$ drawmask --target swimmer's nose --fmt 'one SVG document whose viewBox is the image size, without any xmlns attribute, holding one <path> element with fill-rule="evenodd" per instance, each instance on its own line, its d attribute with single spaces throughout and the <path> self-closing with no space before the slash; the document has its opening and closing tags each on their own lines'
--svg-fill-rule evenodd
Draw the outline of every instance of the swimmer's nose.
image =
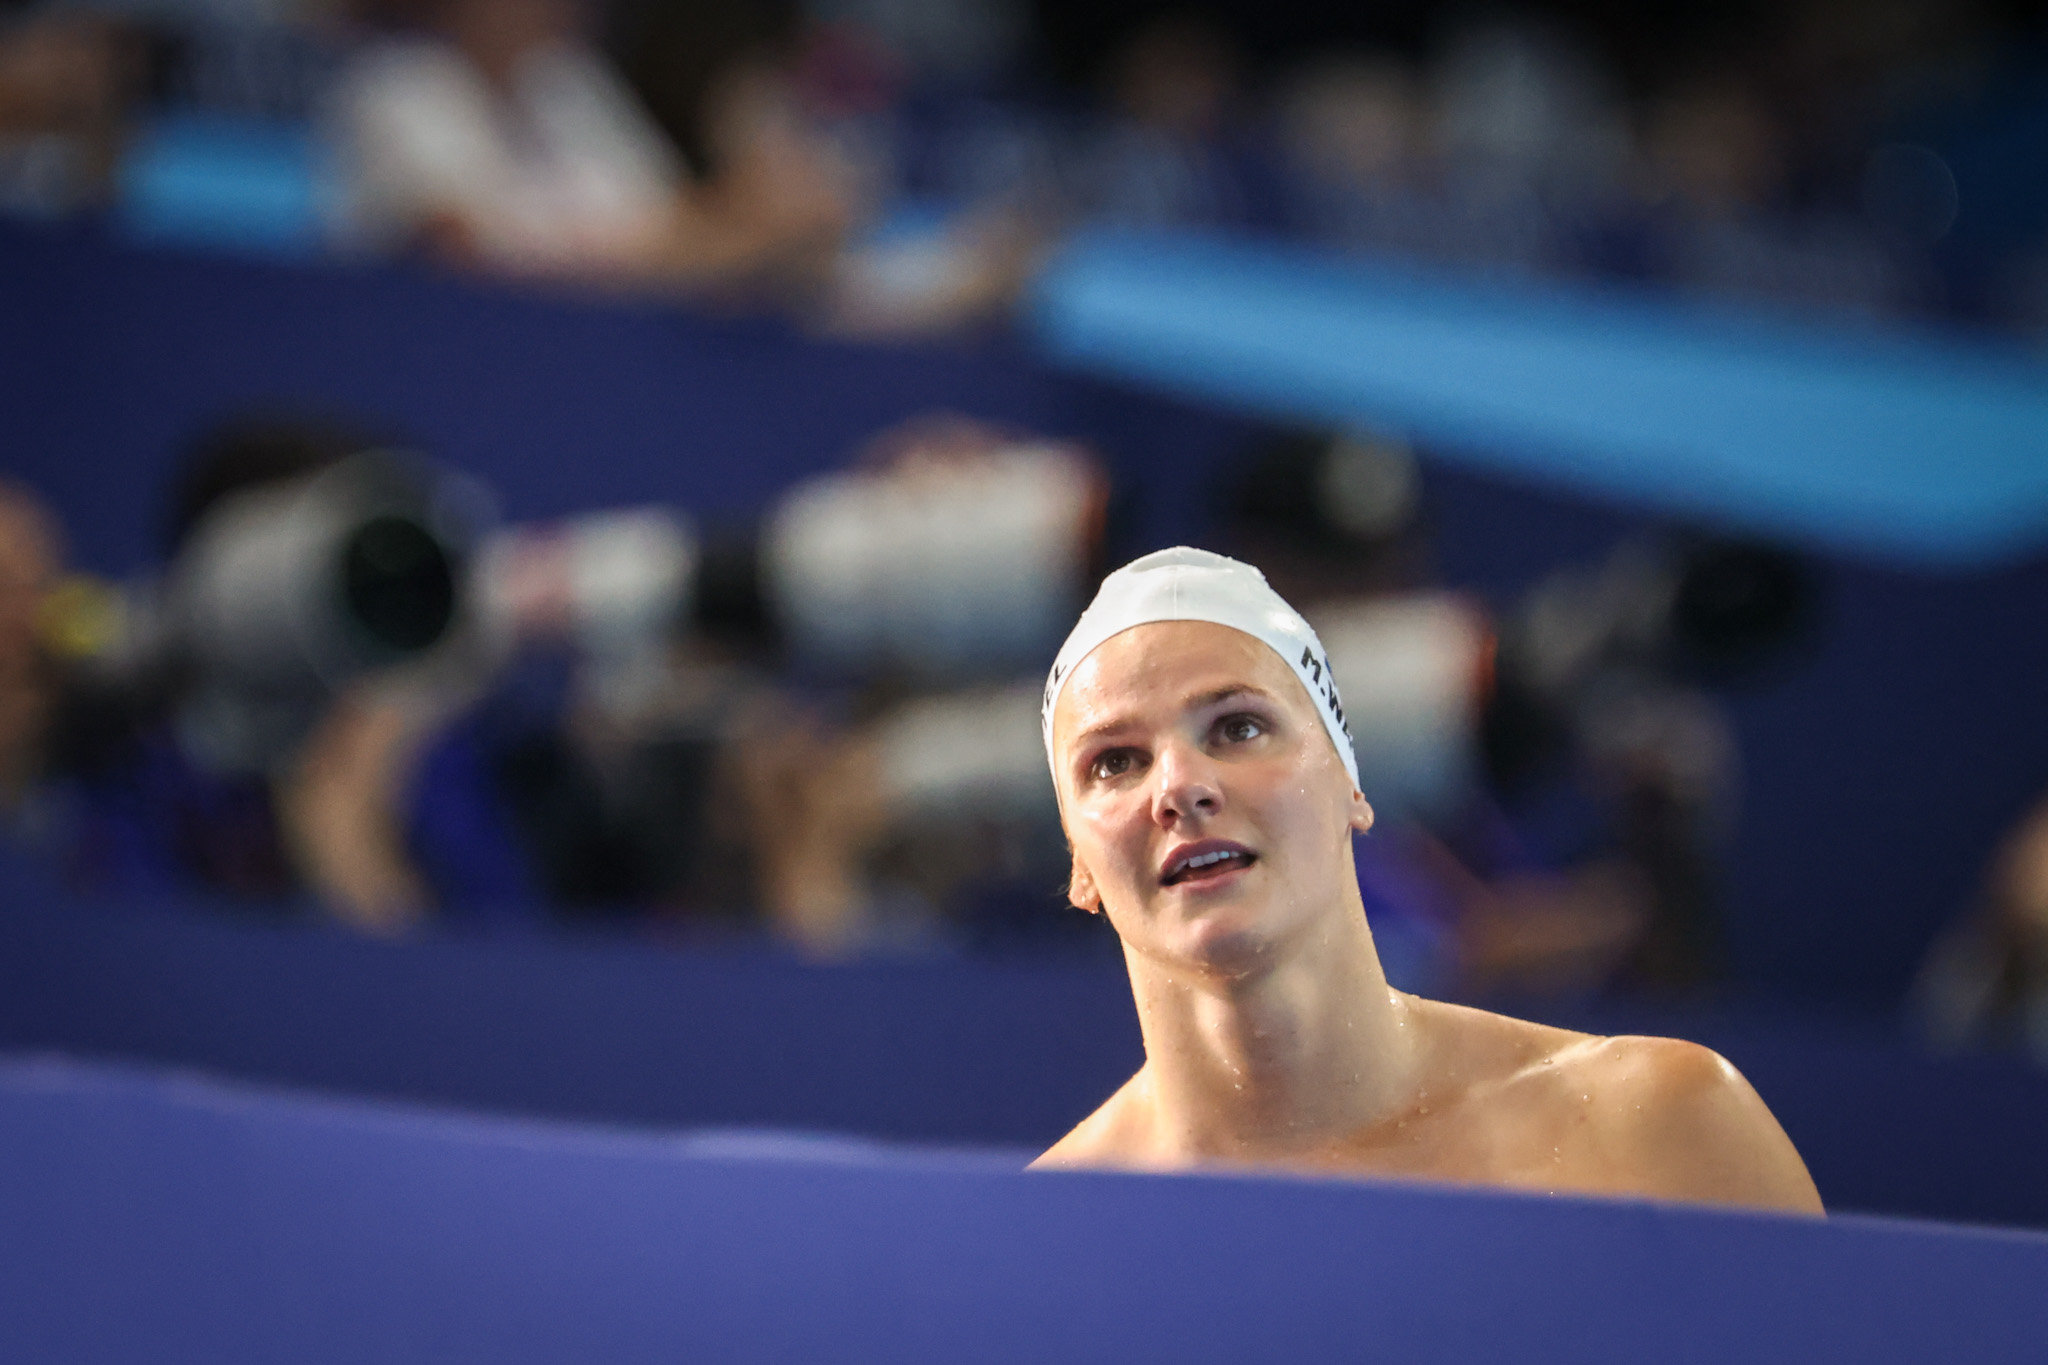
<svg viewBox="0 0 2048 1365">
<path fill-rule="evenodd" d="M 1163 828 L 1172 828 L 1190 819 L 1208 819 L 1221 812 L 1224 800 L 1214 760 L 1195 746 L 1176 741 L 1161 746 L 1155 757 L 1152 776 L 1154 783 L 1152 814 L 1156 823 Z"/>
</svg>

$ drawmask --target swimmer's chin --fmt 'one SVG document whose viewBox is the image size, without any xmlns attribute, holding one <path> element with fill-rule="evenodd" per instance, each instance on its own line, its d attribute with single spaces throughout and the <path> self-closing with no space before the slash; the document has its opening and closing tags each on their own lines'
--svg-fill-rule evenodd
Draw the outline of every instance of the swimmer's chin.
<svg viewBox="0 0 2048 1365">
<path fill-rule="evenodd" d="M 1257 973 L 1273 960 L 1277 939 L 1259 915 L 1244 906 L 1215 906 L 1202 909 L 1178 925 L 1159 942 L 1139 951 L 1164 965 L 1219 979 L 1234 979 Z"/>
</svg>

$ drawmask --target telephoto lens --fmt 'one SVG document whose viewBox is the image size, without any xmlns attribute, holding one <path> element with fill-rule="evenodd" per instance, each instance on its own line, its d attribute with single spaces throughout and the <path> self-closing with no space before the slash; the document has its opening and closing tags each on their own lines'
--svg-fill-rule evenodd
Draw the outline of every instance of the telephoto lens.
<svg viewBox="0 0 2048 1365">
<path fill-rule="evenodd" d="M 369 449 L 300 478 L 255 487 L 223 499 L 196 526 L 158 593 L 157 651 L 180 683 L 187 736 L 225 766 L 260 766 L 288 748 L 303 725 L 337 689 L 368 673 L 418 660 L 451 638 L 462 624 L 469 553 L 484 518 L 463 483 L 418 456 Z"/>
</svg>

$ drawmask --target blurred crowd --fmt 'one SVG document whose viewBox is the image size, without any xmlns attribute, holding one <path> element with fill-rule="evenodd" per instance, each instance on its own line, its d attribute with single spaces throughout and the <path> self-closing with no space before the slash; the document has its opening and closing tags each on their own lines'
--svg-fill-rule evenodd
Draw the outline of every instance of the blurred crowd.
<svg viewBox="0 0 2048 1365">
<path fill-rule="evenodd" d="M 1092 224 L 1232 229 L 1473 269 L 1636 281 L 1858 316 L 1935 316 L 2030 330 L 2048 322 L 2048 207 L 2031 169 L 2048 132 L 2048 84 L 2024 12 L 1911 0 L 1618 20 L 1558 4 L 1447 18 L 1428 7 L 1323 22 L 1305 12 L 916 0 L 751 5 L 679 0 L 44 0 L 0 12 L 0 211 L 37 219 L 103 214 L 137 231 L 275 249 L 421 257 L 451 269 L 793 312 L 816 326 L 863 333 L 950 329 L 999 319 L 1062 235 Z M 512 926 L 615 921 L 660 934 L 773 934 L 815 953 L 943 950 L 992 939 L 1107 941 L 1059 896 L 1067 861 L 1038 740 L 1039 672 L 1105 566 L 1128 553 L 1108 470 L 1089 451 L 940 414 L 888 431 L 745 526 L 701 524 L 687 507 L 624 509 L 542 527 L 498 524 L 489 492 L 374 424 L 294 411 L 233 414 L 171 453 L 159 571 L 127 584 L 67 572 L 62 529 L 29 488 L 0 487 L 0 793 L 13 859 L 76 894 L 216 902 L 397 934 L 430 923 Z M 1239 454 L 1211 495 L 1217 547 L 1259 564 L 1327 643 L 1383 824 L 1358 846 L 1359 875 L 1396 984 L 1449 995 L 1709 989 L 1719 975 L 1719 858 L 1742 782 L 1718 688 L 1782 655 L 1809 623 L 1802 565 L 1770 547 L 1669 536 L 1628 542 L 1510 602 L 1476 602 L 1437 580 L 1415 451 L 1374 433 L 1272 431 Z M 2048 1056 L 2048 834 L 2035 816 L 1987 873 L 1982 907 L 1936 948 L 1917 1000 L 1932 1033 L 1957 1040 L 2017 1023 Z"/>
<path fill-rule="evenodd" d="M 499 931 L 602 923 L 667 937 L 772 935 L 813 954 L 956 951 L 1000 942 L 1103 948 L 1101 924 L 1063 902 L 1068 861 L 1038 731 L 1042 668 L 1108 562 L 1130 552 L 1108 469 L 1086 449 L 939 413 L 889 429 L 746 524 L 703 524 L 684 507 L 637 506 L 542 525 L 497 522 L 489 490 L 375 426 L 288 411 L 233 413 L 173 455 L 160 568 L 125 584 L 66 571 L 61 529 L 28 488 L 0 489 L 0 770 L 10 858 L 76 895 L 338 921 L 380 935 L 434 926 Z M 1488 604 L 1444 588 L 1431 567 L 1429 512 L 1414 451 L 1387 437 L 1273 429 L 1235 454 L 1209 491 L 1220 546 L 1259 564 L 1323 633 L 1381 823 L 1356 851 L 1375 932 L 1396 981 L 1455 996 L 1709 989 L 1720 974 L 1717 869 L 1741 777 L 1716 689 L 1796 643 L 1810 612 L 1801 563 L 1767 546 L 1666 536 L 1619 544 L 1608 559 L 1553 575 L 1521 602 Z"/>
<path fill-rule="evenodd" d="M 9 898 L 63 895 L 339 923 L 373 934 L 528 931 L 598 925 L 671 939 L 775 937 L 809 954 L 933 953 L 1022 944 L 1100 951 L 1112 942 L 1098 921 L 1063 902 L 1068 860 L 1039 737 L 1041 670 L 1104 568 L 1131 551 L 1109 469 L 1086 449 L 937 412 L 878 434 L 835 472 L 801 481 L 751 521 L 707 523 L 685 507 L 639 506 L 535 525 L 499 522 L 490 490 L 384 429 L 296 410 L 233 413 L 170 453 L 158 568 L 121 584 L 66 569 L 63 529 L 30 488 L 0 485 L 0 880 Z M 1694 996 L 1722 980 L 1722 861 L 1743 787 L 1724 691 L 1797 665 L 1818 610 L 1804 561 L 1765 544 L 1669 532 L 1623 539 L 1605 557 L 1550 573 L 1516 601 L 1487 601 L 1445 587 L 1433 566 L 1430 506 L 1415 451 L 1386 435 L 1270 429 L 1223 462 L 1208 491 L 1215 545 L 1254 562 L 1315 624 L 1329 652 L 1379 823 L 1355 848 L 1360 883 L 1391 980 L 1451 998 L 1580 997 L 1616 989 Z M 1914 1001 L 1930 1037 L 1956 1042 L 2017 1031 L 2048 1057 L 2044 818 L 2036 812 L 1987 869 L 1981 904 L 1934 947 Z"/>
<path fill-rule="evenodd" d="M 86 897 L 237 904 L 254 913 L 335 919 L 378 934 L 434 922 L 508 927 L 614 919 L 690 933 L 770 931 L 822 954 L 893 944 L 909 949 L 1077 927 L 1047 912 L 1063 854 L 1037 737 L 1035 668 L 1090 571 L 1105 497 L 1101 473 L 1082 451 L 940 415 L 883 434 L 842 474 L 803 483 L 756 525 L 700 528 L 682 508 L 636 507 L 543 525 L 497 525 L 488 490 L 374 428 L 298 413 L 248 412 L 199 434 L 175 464 L 160 570 L 123 585 L 64 571 L 61 530 L 30 489 L 0 489 L 0 757 L 12 855 Z"/>
<path fill-rule="evenodd" d="M 1732 4 L 1647 16 L 1558 0 L 1472 12 L 1416 5 L 1343 16 L 1306 6 L 1073 4 L 1060 0 L 465 0 L 39 0 L 11 5 L 0 28 L 0 207 L 40 217 L 104 211 L 145 232 L 292 249 L 421 254 L 453 265 L 609 288 L 685 292 L 788 306 L 824 326 L 881 331 L 954 327 L 1001 314 L 1042 254 L 1073 228 L 1098 223 L 1231 228 L 1478 269 L 1623 279 L 1862 316 L 1938 316 L 2031 330 L 2048 320 L 2048 207 L 2031 173 L 2048 133 L 2038 18 L 2014 0 L 1811 0 L 1767 10 Z"/>
</svg>

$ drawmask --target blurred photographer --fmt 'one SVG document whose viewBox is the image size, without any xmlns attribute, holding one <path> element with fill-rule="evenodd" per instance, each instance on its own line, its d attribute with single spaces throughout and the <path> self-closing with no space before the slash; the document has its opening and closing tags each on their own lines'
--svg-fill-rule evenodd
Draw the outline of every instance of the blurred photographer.
<svg viewBox="0 0 2048 1365">
<path fill-rule="evenodd" d="M 771 931 L 811 952 L 835 954 L 1045 927 L 1062 846 L 1036 735 L 1037 684 L 1019 681 L 1086 584 L 1101 521 L 1102 475 L 1078 450 L 944 416 L 911 421 L 877 436 L 850 469 L 797 484 L 758 523 L 696 539 L 652 510 L 593 515 L 556 528 L 514 528 L 489 558 L 483 576 L 512 600 L 559 604 L 555 637 L 576 642 L 575 688 L 543 766 L 591 798 L 520 820 L 565 893 L 597 867 L 643 867 L 636 900 L 694 916 L 750 902 Z M 530 639 L 549 632 L 531 607 L 514 610 Z M 544 783 L 515 798 L 519 806 L 550 789 Z"/>
<path fill-rule="evenodd" d="M 397 932 L 434 911 L 496 912 L 531 902 L 518 857 L 477 776 L 439 756 L 484 678 L 452 633 L 459 576 L 437 542 L 397 510 L 412 493 L 396 466 L 370 465 L 377 443 L 335 424 L 288 417 L 232 420 L 195 445 L 173 489 L 167 573 L 156 585 L 73 607 L 80 640 L 51 747 L 51 771 L 68 798 L 67 869 L 76 888 L 96 895 L 194 895 L 277 905 L 304 896 L 345 922 L 376 932 Z M 349 500 L 382 483 L 391 502 L 354 509 Z M 422 850 L 423 826 L 439 846 Z"/>
<path fill-rule="evenodd" d="M 205 893 L 272 905 L 304 896 L 350 924 L 388 933 L 427 919 L 628 920 L 648 926 L 760 926 L 811 952 L 834 954 L 995 932 L 989 913 L 1038 932 L 1061 850 L 1036 735 L 1036 684 L 1014 682 L 1085 587 L 1102 517 L 1102 476 L 1079 451 L 947 418 L 884 433 L 852 469 L 799 483 L 755 522 L 704 531 L 678 510 L 645 506 L 502 528 L 463 508 L 463 482 L 343 429 L 295 419 L 229 423 L 197 449 L 177 490 L 170 563 L 159 579 L 105 599 L 72 669 L 53 758 L 69 800 L 68 857 L 75 883 L 99 894 Z"/>
<path fill-rule="evenodd" d="M 1946 930 L 1927 953 L 1908 1001 L 1924 1038 L 1938 1047 L 1957 1047 L 2016 1035 L 2023 1049 L 2039 1064 L 2048 1065 L 2048 801 L 2036 805 L 2007 834 L 1987 867 L 1976 908 Z"/>
<path fill-rule="evenodd" d="M 58 216 L 97 206 L 105 199 L 131 110 L 143 83 L 142 43 L 131 25 L 89 7 L 0 6 L 0 211 L 42 217 Z"/>
<path fill-rule="evenodd" d="M 1359 871 L 1390 966 L 1420 987 L 1468 994 L 1588 992 L 1615 982 L 1656 989 L 1697 989 L 1718 975 L 1717 845 L 1729 823 L 1740 779 L 1729 723 L 1704 684 L 1733 677 L 1778 651 L 1803 628 L 1807 607 L 1803 575 L 1791 557 L 1763 546 L 1679 537 L 1624 543 L 1603 564 L 1555 573 L 1503 611 L 1432 586 L 1418 466 L 1405 444 L 1383 436 L 1279 435 L 1251 454 L 1225 492 L 1235 550 L 1264 564 L 1271 582 L 1315 624 L 1347 705 L 1361 772 L 1382 824 L 1357 846 Z"/>
</svg>

